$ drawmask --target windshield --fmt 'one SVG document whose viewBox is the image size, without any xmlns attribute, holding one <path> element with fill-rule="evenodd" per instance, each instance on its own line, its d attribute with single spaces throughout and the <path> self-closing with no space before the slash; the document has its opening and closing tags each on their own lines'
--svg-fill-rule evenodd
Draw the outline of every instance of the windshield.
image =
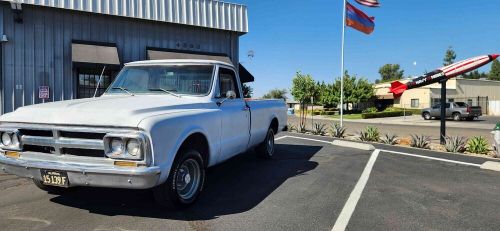
<svg viewBox="0 0 500 231">
<path fill-rule="evenodd" d="M 205 95 L 209 93 L 213 75 L 213 65 L 164 65 L 162 66 L 129 66 L 124 68 L 109 87 L 106 93 L 137 94 L 167 94 L 171 93 L 189 95 Z"/>
</svg>

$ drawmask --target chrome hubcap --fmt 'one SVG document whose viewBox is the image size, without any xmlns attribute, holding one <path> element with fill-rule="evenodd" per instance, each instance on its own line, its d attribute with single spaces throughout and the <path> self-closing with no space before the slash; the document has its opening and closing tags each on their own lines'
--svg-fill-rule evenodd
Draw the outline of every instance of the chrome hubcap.
<svg viewBox="0 0 500 231">
<path fill-rule="evenodd" d="M 176 179 L 177 192 L 180 197 L 185 200 L 189 200 L 195 195 L 201 180 L 201 173 L 200 166 L 196 160 L 192 159 L 188 159 L 183 162 L 178 171 Z"/>
<path fill-rule="evenodd" d="M 267 147 L 267 151 L 268 155 L 272 156 L 274 152 L 274 134 L 271 130 L 268 135 Z"/>
</svg>

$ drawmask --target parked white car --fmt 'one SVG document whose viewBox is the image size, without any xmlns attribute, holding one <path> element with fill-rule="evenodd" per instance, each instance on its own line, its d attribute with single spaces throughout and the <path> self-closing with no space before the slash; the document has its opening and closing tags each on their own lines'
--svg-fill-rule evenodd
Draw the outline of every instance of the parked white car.
<svg viewBox="0 0 500 231">
<path fill-rule="evenodd" d="M 100 97 L 41 104 L 23 107 L 0 117 L 0 163 L 2 171 L 33 179 L 36 186 L 47 191 L 64 192 L 65 187 L 83 186 L 140 189 L 154 188 L 155 199 L 163 205 L 171 207 L 185 207 L 193 204 L 202 190 L 205 180 L 205 169 L 253 148 L 257 148 L 259 154 L 270 159 L 274 153 L 274 135 L 286 127 L 286 109 L 284 100 L 245 100 L 242 95 L 241 83 L 234 67 L 228 63 L 204 60 L 160 60 L 156 61 L 143 61 L 126 64 L 104 95 Z"/>
</svg>

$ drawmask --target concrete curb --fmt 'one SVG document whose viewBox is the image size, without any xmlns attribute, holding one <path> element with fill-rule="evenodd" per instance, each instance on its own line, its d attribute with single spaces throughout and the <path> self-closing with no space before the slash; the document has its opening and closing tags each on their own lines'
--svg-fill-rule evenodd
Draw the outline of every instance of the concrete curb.
<svg viewBox="0 0 500 231">
<path fill-rule="evenodd" d="M 369 144 L 354 142 L 347 141 L 343 140 L 334 140 L 332 143 L 332 145 L 340 146 L 343 147 L 352 148 L 369 151 L 372 151 L 376 149 L 373 145 Z"/>
<path fill-rule="evenodd" d="M 483 169 L 491 170 L 495 171 L 499 171 L 500 173 L 500 162 L 486 161 L 488 162 L 483 163 L 480 168 Z"/>
</svg>

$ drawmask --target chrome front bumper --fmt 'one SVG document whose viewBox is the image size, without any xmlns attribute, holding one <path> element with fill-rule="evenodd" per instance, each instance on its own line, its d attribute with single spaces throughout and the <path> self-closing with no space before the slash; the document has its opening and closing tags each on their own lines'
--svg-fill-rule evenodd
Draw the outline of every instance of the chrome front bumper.
<svg viewBox="0 0 500 231">
<path fill-rule="evenodd" d="M 19 176 L 33 179 L 42 180 L 41 175 L 41 169 L 67 171 L 70 187 L 77 186 L 103 187 L 114 188 L 143 189 L 147 189 L 156 186 L 161 172 L 160 168 L 156 166 L 152 167 L 118 167 L 114 166 L 79 164 L 49 161 L 27 160 L 10 158 L 0 154 L 0 165 L 1 171 Z"/>
</svg>

